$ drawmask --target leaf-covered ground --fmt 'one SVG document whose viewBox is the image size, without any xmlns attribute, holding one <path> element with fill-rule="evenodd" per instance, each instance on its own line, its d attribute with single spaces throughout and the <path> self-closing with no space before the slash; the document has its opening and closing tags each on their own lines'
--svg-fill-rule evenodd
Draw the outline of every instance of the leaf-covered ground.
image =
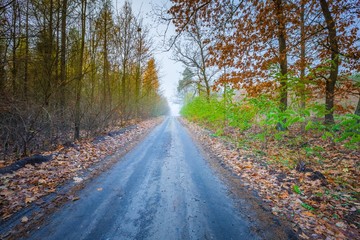
<svg viewBox="0 0 360 240">
<path fill-rule="evenodd" d="M 22 168 L 12 173 L 0 175 L 0 215 L 3 220 L 8 218 L 18 211 L 34 203 L 41 205 L 43 201 L 41 198 L 49 194 L 57 192 L 60 187 L 68 182 L 80 183 L 85 180 L 84 173 L 93 171 L 93 167 L 104 162 L 109 160 L 106 157 L 113 154 L 118 151 L 126 152 L 131 147 L 133 143 L 140 139 L 163 120 L 159 118 L 141 122 L 134 127 L 128 128 L 124 131 L 117 129 L 117 134 L 108 134 L 96 139 L 85 139 L 74 143 L 66 147 L 61 145 L 54 151 L 41 153 L 45 155 L 53 154 L 53 158 L 51 161 L 39 164 L 31 165 L 29 164 Z M 26 215 L 20 220 L 25 223 L 29 220 Z M 76 200 L 76 197 L 72 196 L 72 200 Z"/>
<path fill-rule="evenodd" d="M 360 161 L 360 152 L 356 150 L 347 150 L 341 147 L 324 147 L 325 151 L 321 153 L 321 161 L 313 161 L 313 164 L 299 164 L 296 168 L 287 166 L 284 162 L 274 161 L 281 151 L 282 157 L 292 154 L 300 154 L 292 149 L 272 143 L 268 143 L 266 154 L 253 151 L 256 147 L 247 149 L 235 147 L 232 143 L 214 135 L 211 131 L 205 129 L 196 124 L 183 119 L 183 123 L 188 127 L 198 141 L 207 146 L 211 151 L 217 157 L 242 179 L 243 184 L 249 188 L 256 191 L 263 200 L 264 205 L 268 206 L 273 214 L 290 222 L 301 239 L 360 239 L 360 206 L 359 195 L 360 189 L 359 185 L 360 175 L 359 167 Z"/>
</svg>

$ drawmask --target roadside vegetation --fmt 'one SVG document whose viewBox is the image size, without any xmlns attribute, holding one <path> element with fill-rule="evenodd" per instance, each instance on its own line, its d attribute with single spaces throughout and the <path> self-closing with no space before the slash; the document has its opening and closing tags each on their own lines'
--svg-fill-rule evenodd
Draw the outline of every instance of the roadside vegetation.
<svg viewBox="0 0 360 240">
<path fill-rule="evenodd" d="M 199 139 L 235 173 L 240 175 L 246 186 L 257 191 L 274 215 L 282 217 L 291 222 L 294 228 L 302 239 L 353 239 L 360 236 L 360 190 L 359 186 L 360 172 L 360 116 L 343 110 L 334 112 L 334 124 L 324 123 L 323 118 L 326 111 L 324 105 L 315 99 L 307 98 L 306 107 L 302 108 L 301 104 L 296 97 L 290 99 L 290 103 L 285 111 L 280 109 L 276 95 L 272 94 L 260 94 L 256 96 L 249 96 L 233 89 L 229 89 L 220 93 L 214 93 L 208 98 L 204 93 L 197 96 L 189 95 L 181 111 L 181 115 L 193 123 L 185 122 L 192 131 L 200 135 Z M 194 123 L 204 128 L 199 129 Z M 210 130 L 210 134 L 202 129 Z"/>
<path fill-rule="evenodd" d="M 0 167 L 4 167 L 22 158 L 56 148 L 60 145 L 84 138 L 98 135 L 117 127 L 130 125 L 136 122 L 168 113 L 167 101 L 160 92 L 158 65 L 154 58 L 153 43 L 149 34 L 149 28 L 140 17 L 135 15 L 128 0 L 115 11 L 111 1 L 65 0 L 58 1 L 18 0 L 5 0 L 0 2 Z"/>
<path fill-rule="evenodd" d="M 202 132 L 193 123 L 210 130 L 211 134 L 202 133 L 204 142 L 253 189 L 270 205 L 274 214 L 283 216 L 292 222 L 302 239 L 355 239 L 360 237 L 360 190 L 358 180 L 360 176 L 360 114 L 359 15 L 354 13 L 359 11 L 358 1 L 338 1 L 316 0 L 292 1 L 273 0 L 265 1 L 230 1 L 174 0 L 166 15 L 176 27 L 178 33 L 171 44 L 174 48 L 174 58 L 183 64 L 185 69 L 178 85 L 179 97 L 184 104 L 180 114 L 189 121 L 184 121 L 193 129 Z"/>
</svg>

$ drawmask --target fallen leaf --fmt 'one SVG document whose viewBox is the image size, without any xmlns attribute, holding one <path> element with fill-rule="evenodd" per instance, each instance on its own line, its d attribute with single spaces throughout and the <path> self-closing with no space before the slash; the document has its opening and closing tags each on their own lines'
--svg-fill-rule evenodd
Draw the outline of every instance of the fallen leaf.
<svg viewBox="0 0 360 240">
<path fill-rule="evenodd" d="M 78 177 L 74 177 L 73 179 L 75 183 L 79 183 L 83 181 L 83 178 Z"/>
<path fill-rule="evenodd" d="M 337 222 L 335 225 L 340 228 L 346 228 L 346 224 L 343 222 Z"/>
<path fill-rule="evenodd" d="M 27 204 L 32 202 L 36 200 L 38 198 L 34 197 L 26 197 L 25 200 L 26 205 Z"/>
<path fill-rule="evenodd" d="M 284 199 L 289 197 L 289 195 L 287 191 L 284 191 L 278 196 L 282 199 Z"/>
<path fill-rule="evenodd" d="M 76 201 L 80 199 L 80 197 L 76 197 L 78 196 L 74 197 L 73 197 L 72 201 Z"/>
<path fill-rule="evenodd" d="M 315 215 L 309 211 L 304 211 L 302 214 L 309 217 L 315 217 Z"/>
<path fill-rule="evenodd" d="M 3 196 L 7 197 L 8 196 L 12 195 L 14 192 L 15 191 L 8 190 L 5 190 L 1 191 L 0 195 Z"/>
<path fill-rule="evenodd" d="M 47 182 L 45 179 L 39 179 L 38 183 L 41 184 L 43 184 Z"/>
<path fill-rule="evenodd" d="M 303 233 L 299 235 L 301 238 L 306 239 L 310 239 L 308 236 Z"/>
<path fill-rule="evenodd" d="M 21 222 L 24 223 L 28 222 L 29 218 L 28 220 L 28 217 L 25 216 L 21 218 Z"/>
</svg>

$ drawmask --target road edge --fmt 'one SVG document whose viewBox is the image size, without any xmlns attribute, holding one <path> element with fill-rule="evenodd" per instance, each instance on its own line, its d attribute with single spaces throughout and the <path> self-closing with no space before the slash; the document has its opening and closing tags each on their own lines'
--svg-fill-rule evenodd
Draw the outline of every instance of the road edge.
<svg viewBox="0 0 360 240">
<path fill-rule="evenodd" d="M 242 215 L 248 218 L 252 225 L 253 232 L 264 239 L 299 239 L 298 235 L 286 221 L 277 217 L 271 213 L 271 207 L 265 202 L 262 199 L 255 190 L 251 190 L 246 187 L 239 176 L 228 166 L 224 162 L 214 151 L 210 146 L 203 143 L 200 134 L 190 130 L 186 122 L 180 116 L 177 119 L 191 137 L 199 150 L 205 158 L 206 161 L 228 188 L 230 194 Z M 205 133 L 207 130 L 201 128 Z M 210 130 L 208 134 L 212 134 Z M 246 201 L 246 205 L 242 204 Z"/>
<path fill-rule="evenodd" d="M 164 122 L 165 118 L 163 118 L 157 122 L 155 126 L 147 129 L 141 134 L 137 135 L 131 142 L 127 142 L 127 145 L 123 148 L 117 150 L 114 154 L 104 157 L 100 162 L 96 163 L 89 168 L 79 173 L 79 177 L 81 177 L 82 181 L 77 183 L 72 180 L 67 181 L 58 188 L 57 192 L 45 196 L 41 198 L 42 202 L 41 204 L 34 203 L 24 208 L 12 215 L 9 219 L 3 220 L 0 225 L 0 239 L 8 240 L 24 238 L 31 231 L 37 228 L 39 224 L 43 223 L 47 218 L 50 215 L 57 211 L 60 207 L 69 202 L 77 200 L 76 193 L 81 190 L 90 182 L 113 167 L 117 163 L 122 160 L 122 158 L 142 141 L 159 125 Z M 27 216 L 27 222 L 22 222 L 24 216 Z"/>
</svg>

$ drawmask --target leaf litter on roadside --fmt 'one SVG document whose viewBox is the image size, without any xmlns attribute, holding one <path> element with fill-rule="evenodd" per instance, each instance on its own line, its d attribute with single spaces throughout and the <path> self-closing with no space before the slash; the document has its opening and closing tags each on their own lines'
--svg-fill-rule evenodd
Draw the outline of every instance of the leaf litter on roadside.
<svg viewBox="0 0 360 240">
<path fill-rule="evenodd" d="M 41 198 L 46 195 L 56 192 L 58 188 L 67 181 L 71 180 L 78 184 L 84 180 L 81 176 L 82 172 L 86 170 L 90 170 L 92 165 L 104 160 L 106 156 L 112 155 L 119 149 L 127 148 L 130 142 L 134 141 L 139 137 L 145 134 L 155 126 L 159 124 L 163 119 L 158 118 L 141 122 L 134 128 L 127 130 L 121 134 L 108 135 L 101 141 L 93 141 L 93 139 L 85 139 L 74 143 L 72 147 L 65 147 L 61 145 L 54 151 L 50 152 L 44 152 L 43 155 L 53 154 L 53 158 L 50 162 L 32 165 L 29 164 L 22 168 L 12 173 L 0 175 L 0 214 L 2 219 L 6 219 L 21 209 L 34 203 L 42 204 Z M 76 196 L 69 196 L 69 200 L 76 201 L 80 199 Z M 27 222 L 27 218 L 23 217 L 22 222 Z M 96 191 L 101 191 L 100 188 Z"/>
<path fill-rule="evenodd" d="M 360 159 L 359 151 L 342 153 L 336 150 L 323 153 L 329 155 L 322 158 L 322 164 L 316 165 L 316 171 L 298 171 L 272 161 L 269 155 L 276 156 L 280 150 L 274 145 L 271 149 L 271 143 L 267 155 L 261 154 L 254 154 L 254 151 L 237 148 L 229 142 L 212 134 L 200 126 L 185 119 L 181 120 L 199 141 L 211 149 L 213 155 L 218 157 L 240 177 L 245 186 L 256 191 L 263 200 L 270 208 L 272 214 L 291 222 L 294 230 L 298 232 L 298 236 L 302 239 L 360 239 L 360 222 L 359 181 L 360 177 L 359 168 Z"/>
</svg>

